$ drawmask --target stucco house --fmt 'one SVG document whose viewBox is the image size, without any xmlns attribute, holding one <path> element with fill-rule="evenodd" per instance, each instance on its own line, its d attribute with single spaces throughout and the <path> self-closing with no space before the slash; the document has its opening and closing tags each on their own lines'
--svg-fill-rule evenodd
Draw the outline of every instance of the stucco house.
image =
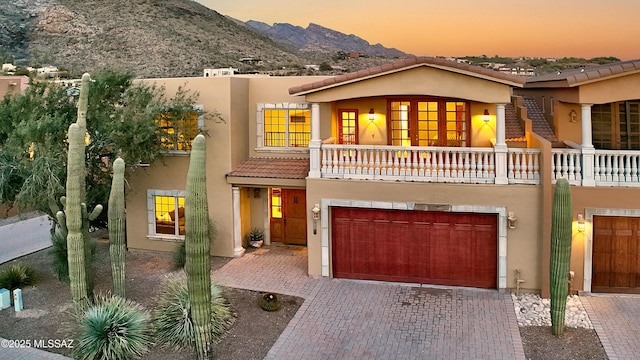
<svg viewBox="0 0 640 360">
<path fill-rule="evenodd" d="M 486 288 L 506 290 L 519 286 L 548 293 L 548 267 L 552 193 L 556 178 L 567 177 L 573 185 L 575 220 L 571 269 L 576 273 L 571 285 L 574 290 L 631 292 L 640 289 L 638 262 L 639 206 L 633 203 L 640 196 L 637 156 L 640 144 L 638 124 L 640 62 L 626 62 L 601 68 L 533 78 L 526 78 L 438 58 L 418 57 L 335 77 L 272 77 L 255 75 L 143 80 L 163 85 L 169 94 L 182 86 L 200 93 L 199 104 L 206 111 L 217 111 L 225 121 L 214 122 L 202 117 L 191 122 L 207 131 L 207 176 L 210 214 L 218 233 L 211 246 L 214 256 L 244 256 L 245 235 L 255 228 L 264 230 L 266 245 L 275 242 L 308 247 L 308 274 L 318 276 Z M 127 194 L 127 247 L 171 251 L 184 234 L 183 209 L 189 147 L 168 144 L 166 157 L 136 173 Z M 628 282 L 617 279 L 623 268 Z M 622 122 L 630 130 L 622 133 Z"/>
</svg>

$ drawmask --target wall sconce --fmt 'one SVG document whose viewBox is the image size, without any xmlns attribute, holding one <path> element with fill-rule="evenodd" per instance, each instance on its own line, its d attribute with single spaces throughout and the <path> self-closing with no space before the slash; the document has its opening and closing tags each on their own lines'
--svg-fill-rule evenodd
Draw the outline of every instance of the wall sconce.
<svg viewBox="0 0 640 360">
<path fill-rule="evenodd" d="M 370 121 L 374 121 L 375 119 L 375 113 L 373 108 L 370 108 L 368 117 Z"/>
<path fill-rule="evenodd" d="M 585 230 L 585 222 L 584 218 L 582 214 L 578 214 L 577 217 L 578 232 L 584 232 Z"/>
<path fill-rule="evenodd" d="M 569 121 L 572 123 L 576 123 L 577 121 L 577 111 L 576 113 L 575 109 L 571 109 L 569 113 Z"/>
<path fill-rule="evenodd" d="M 490 120 L 490 114 L 488 110 L 489 109 L 484 109 L 484 114 L 483 112 L 482 120 L 486 123 L 488 123 Z"/>
<path fill-rule="evenodd" d="M 320 211 L 319 204 L 315 204 L 312 210 L 313 226 L 313 234 L 316 234 L 317 232 L 317 222 L 320 218 Z"/>
<path fill-rule="evenodd" d="M 513 229 L 517 228 L 516 227 L 517 217 L 515 217 L 514 212 L 508 212 L 507 222 L 508 228 Z"/>
</svg>

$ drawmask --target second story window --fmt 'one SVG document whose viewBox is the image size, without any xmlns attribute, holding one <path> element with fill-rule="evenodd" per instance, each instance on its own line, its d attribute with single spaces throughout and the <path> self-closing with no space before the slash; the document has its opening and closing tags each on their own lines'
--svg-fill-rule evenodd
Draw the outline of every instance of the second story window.
<svg viewBox="0 0 640 360">
<path fill-rule="evenodd" d="M 165 111 L 160 111 L 155 121 L 159 127 L 159 135 L 162 147 L 168 151 L 190 151 L 193 138 L 198 134 L 200 129 L 203 125 L 202 106 L 194 106 L 193 109 L 186 110 L 180 109 L 168 109 Z"/>
<path fill-rule="evenodd" d="M 308 147 L 311 131 L 310 110 L 306 104 L 292 103 L 287 104 L 265 104 L 259 105 L 257 120 L 258 125 L 262 132 L 259 132 L 258 145 L 259 148 L 282 148 L 289 147 L 304 148 Z"/>
</svg>

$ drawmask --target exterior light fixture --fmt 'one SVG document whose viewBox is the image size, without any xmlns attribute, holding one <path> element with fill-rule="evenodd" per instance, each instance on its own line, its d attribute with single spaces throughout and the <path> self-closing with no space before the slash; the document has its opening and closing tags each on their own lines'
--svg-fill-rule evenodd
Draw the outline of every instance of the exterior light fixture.
<svg viewBox="0 0 640 360">
<path fill-rule="evenodd" d="M 375 119 L 375 113 L 373 108 L 370 108 L 369 113 L 368 112 L 369 119 L 370 121 L 374 121 Z"/>
<path fill-rule="evenodd" d="M 482 120 L 486 123 L 488 123 L 490 120 L 490 114 L 488 109 L 484 109 L 484 114 L 483 112 Z"/>
<path fill-rule="evenodd" d="M 317 232 L 317 222 L 320 218 L 320 211 L 319 204 L 315 204 L 311 211 L 312 211 L 313 225 L 313 234 L 316 234 Z"/>
<path fill-rule="evenodd" d="M 572 123 L 576 123 L 577 121 L 577 111 L 576 113 L 575 109 L 571 109 L 571 111 L 569 113 L 569 121 Z"/>
<path fill-rule="evenodd" d="M 513 229 L 517 228 L 516 227 L 517 217 L 516 218 L 514 212 L 508 212 L 507 222 L 508 228 Z"/>
<path fill-rule="evenodd" d="M 577 216 L 578 232 L 584 232 L 585 230 L 585 222 L 584 218 L 582 214 L 578 214 Z"/>
</svg>

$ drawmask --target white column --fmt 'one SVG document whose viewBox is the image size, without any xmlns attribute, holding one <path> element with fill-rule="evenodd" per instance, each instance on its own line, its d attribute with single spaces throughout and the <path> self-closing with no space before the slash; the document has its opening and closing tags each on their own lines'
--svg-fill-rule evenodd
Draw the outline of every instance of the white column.
<svg viewBox="0 0 640 360">
<path fill-rule="evenodd" d="M 234 251 L 234 257 L 240 257 L 244 254 L 245 250 L 242 245 L 241 222 L 240 189 L 239 187 L 232 187 L 233 211 L 233 229 Z"/>
<path fill-rule="evenodd" d="M 508 170 L 507 166 L 508 156 L 508 150 L 505 137 L 505 120 L 506 116 L 505 109 L 506 104 L 496 104 L 496 143 L 494 147 L 495 157 L 495 184 L 508 184 Z"/>
<path fill-rule="evenodd" d="M 320 136 L 320 108 L 318 103 L 312 103 L 311 108 L 311 139 L 309 144 L 309 148 L 310 164 L 309 178 L 321 178 L 321 173 L 320 171 L 321 167 L 320 163 L 321 161 L 321 144 L 322 142 Z"/>
<path fill-rule="evenodd" d="M 582 130 L 582 148 L 593 148 L 592 139 L 592 131 L 591 112 L 591 108 L 592 104 L 581 104 L 581 114 L 582 122 L 581 120 Z"/>
<path fill-rule="evenodd" d="M 581 104 L 581 118 L 582 140 L 581 151 L 582 149 L 582 186 L 595 186 L 595 150 L 592 141 L 592 132 L 591 109 L 592 104 Z"/>
</svg>

